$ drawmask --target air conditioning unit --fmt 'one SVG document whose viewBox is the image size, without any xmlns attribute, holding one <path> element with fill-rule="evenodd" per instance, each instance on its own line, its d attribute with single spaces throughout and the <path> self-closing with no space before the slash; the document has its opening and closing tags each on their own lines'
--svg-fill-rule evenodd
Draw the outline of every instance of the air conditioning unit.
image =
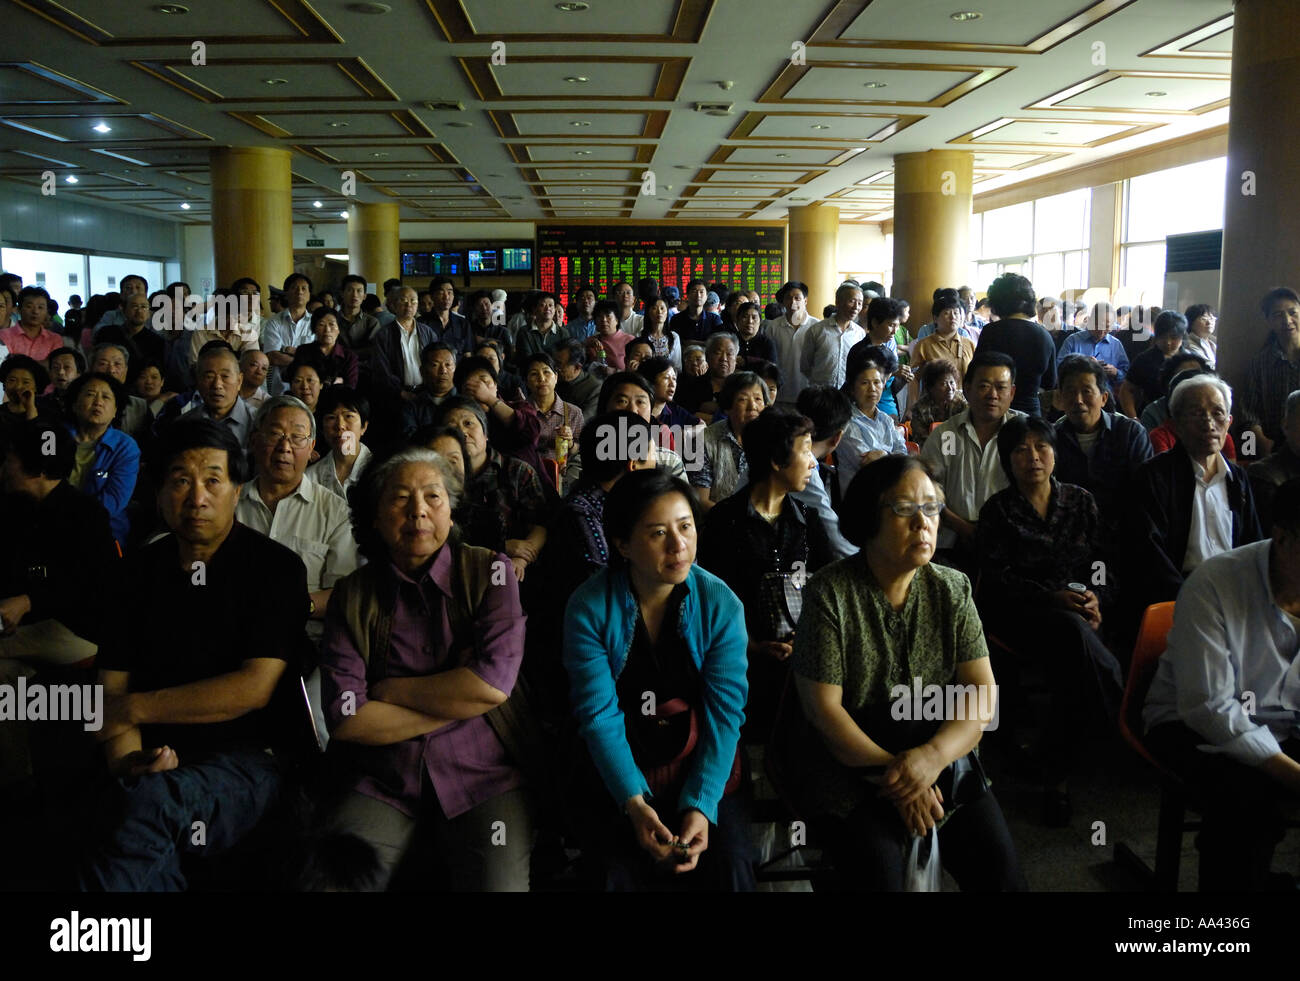
<svg viewBox="0 0 1300 981">
<path fill-rule="evenodd" d="M 715 116 L 729 116 L 733 114 L 734 110 L 734 103 L 696 103 L 696 111 Z"/>
</svg>

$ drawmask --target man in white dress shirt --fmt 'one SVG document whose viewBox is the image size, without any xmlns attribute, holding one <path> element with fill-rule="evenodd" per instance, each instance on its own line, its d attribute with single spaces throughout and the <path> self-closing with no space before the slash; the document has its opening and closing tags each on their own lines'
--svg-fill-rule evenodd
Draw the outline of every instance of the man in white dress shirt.
<svg viewBox="0 0 1300 981">
<path fill-rule="evenodd" d="M 1271 538 L 1208 557 L 1186 579 L 1177 599 L 1172 630 L 1147 697 L 1143 714 L 1149 749 L 1185 778 L 1199 799 L 1203 821 L 1198 840 L 1201 892 L 1271 889 L 1280 883 L 1269 871 L 1273 852 L 1284 831 L 1283 808 L 1300 800 L 1300 670 L 1300 479 L 1292 479 L 1282 486 L 1275 497 Z"/>
<path fill-rule="evenodd" d="M 800 355 L 800 371 L 806 384 L 839 387 L 844 384 L 847 352 L 867 335 L 856 322 L 863 305 L 863 293 L 858 286 L 846 282 L 836 291 L 834 315 L 819 322 L 811 327 Z"/>
</svg>

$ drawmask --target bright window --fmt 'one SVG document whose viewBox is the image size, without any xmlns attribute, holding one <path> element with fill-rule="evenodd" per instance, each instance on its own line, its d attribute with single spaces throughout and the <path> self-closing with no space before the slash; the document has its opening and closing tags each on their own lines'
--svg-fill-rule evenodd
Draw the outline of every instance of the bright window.
<svg viewBox="0 0 1300 981">
<path fill-rule="evenodd" d="M 1163 240 L 1167 235 L 1223 228 L 1226 158 L 1217 158 L 1189 165 L 1135 177 L 1126 182 L 1126 213 L 1124 242 L 1129 243 Z"/>
</svg>

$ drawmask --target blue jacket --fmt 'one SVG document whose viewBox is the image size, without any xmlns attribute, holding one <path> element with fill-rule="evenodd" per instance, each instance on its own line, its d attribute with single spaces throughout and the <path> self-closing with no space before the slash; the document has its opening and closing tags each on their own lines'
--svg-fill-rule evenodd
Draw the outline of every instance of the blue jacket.
<svg viewBox="0 0 1300 981">
<path fill-rule="evenodd" d="M 608 790 L 619 804 L 638 794 L 650 796 L 648 784 L 634 761 L 628 740 L 615 686 L 634 638 L 638 610 L 625 569 L 604 569 L 581 585 L 567 603 L 563 644 L 563 662 L 569 676 L 572 705 L 589 752 Z M 717 809 L 735 755 L 747 697 L 747 635 L 742 604 L 721 579 L 693 565 L 686 580 L 687 590 L 677 627 L 701 675 L 703 686 L 699 737 L 678 807 L 699 809 L 711 823 L 717 823 Z"/>
<path fill-rule="evenodd" d="M 112 533 L 120 546 L 126 542 L 129 525 L 127 511 L 138 477 L 140 461 L 140 450 L 134 439 L 123 431 L 109 428 L 98 442 L 93 460 L 83 479 L 81 491 L 96 500 L 108 511 Z M 68 429 L 75 434 L 73 427 L 69 424 Z"/>
</svg>

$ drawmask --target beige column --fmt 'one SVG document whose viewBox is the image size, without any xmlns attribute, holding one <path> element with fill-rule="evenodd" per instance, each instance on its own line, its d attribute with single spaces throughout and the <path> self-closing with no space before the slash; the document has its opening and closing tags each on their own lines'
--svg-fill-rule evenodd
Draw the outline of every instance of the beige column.
<svg viewBox="0 0 1300 981">
<path fill-rule="evenodd" d="M 807 308 L 814 319 L 820 319 L 823 306 L 834 302 L 835 291 L 839 284 L 837 252 L 839 227 L 839 207 L 827 205 L 809 205 L 789 208 L 787 280 L 797 280 L 806 283 L 809 289 Z"/>
<path fill-rule="evenodd" d="M 353 202 L 349 209 L 348 228 L 348 272 L 363 276 L 368 283 L 374 283 L 378 294 L 382 295 L 382 285 L 385 280 L 400 276 L 399 206 L 395 203 L 371 203 Z M 419 283 L 417 289 L 424 288 L 428 283 Z"/>
<path fill-rule="evenodd" d="M 1300 212 L 1300 178 L 1290 135 L 1300 130 L 1300 50 L 1293 39 L 1300 30 L 1300 6 L 1268 0 L 1236 0 L 1234 21 L 1224 227 L 1217 367 L 1240 397 L 1248 363 L 1265 340 L 1269 330 L 1257 304 L 1269 289 L 1282 285 L 1300 289 L 1300 239 L 1295 230 L 1296 215 Z"/>
<path fill-rule="evenodd" d="M 894 242 L 892 295 L 908 300 L 914 309 L 910 323 L 918 327 L 929 322 L 933 291 L 941 287 L 956 288 L 964 284 L 980 291 L 988 285 L 968 283 L 970 254 L 968 245 L 972 198 L 973 152 L 954 150 L 933 150 L 894 156 Z"/>
<path fill-rule="evenodd" d="M 212 188 L 211 197 L 214 262 L 217 285 L 228 286 L 238 277 L 251 276 L 262 285 L 263 315 L 268 314 L 265 304 L 272 287 L 278 288 L 293 269 L 290 150 L 262 147 L 232 147 L 212 150 L 210 159 Z"/>
</svg>

